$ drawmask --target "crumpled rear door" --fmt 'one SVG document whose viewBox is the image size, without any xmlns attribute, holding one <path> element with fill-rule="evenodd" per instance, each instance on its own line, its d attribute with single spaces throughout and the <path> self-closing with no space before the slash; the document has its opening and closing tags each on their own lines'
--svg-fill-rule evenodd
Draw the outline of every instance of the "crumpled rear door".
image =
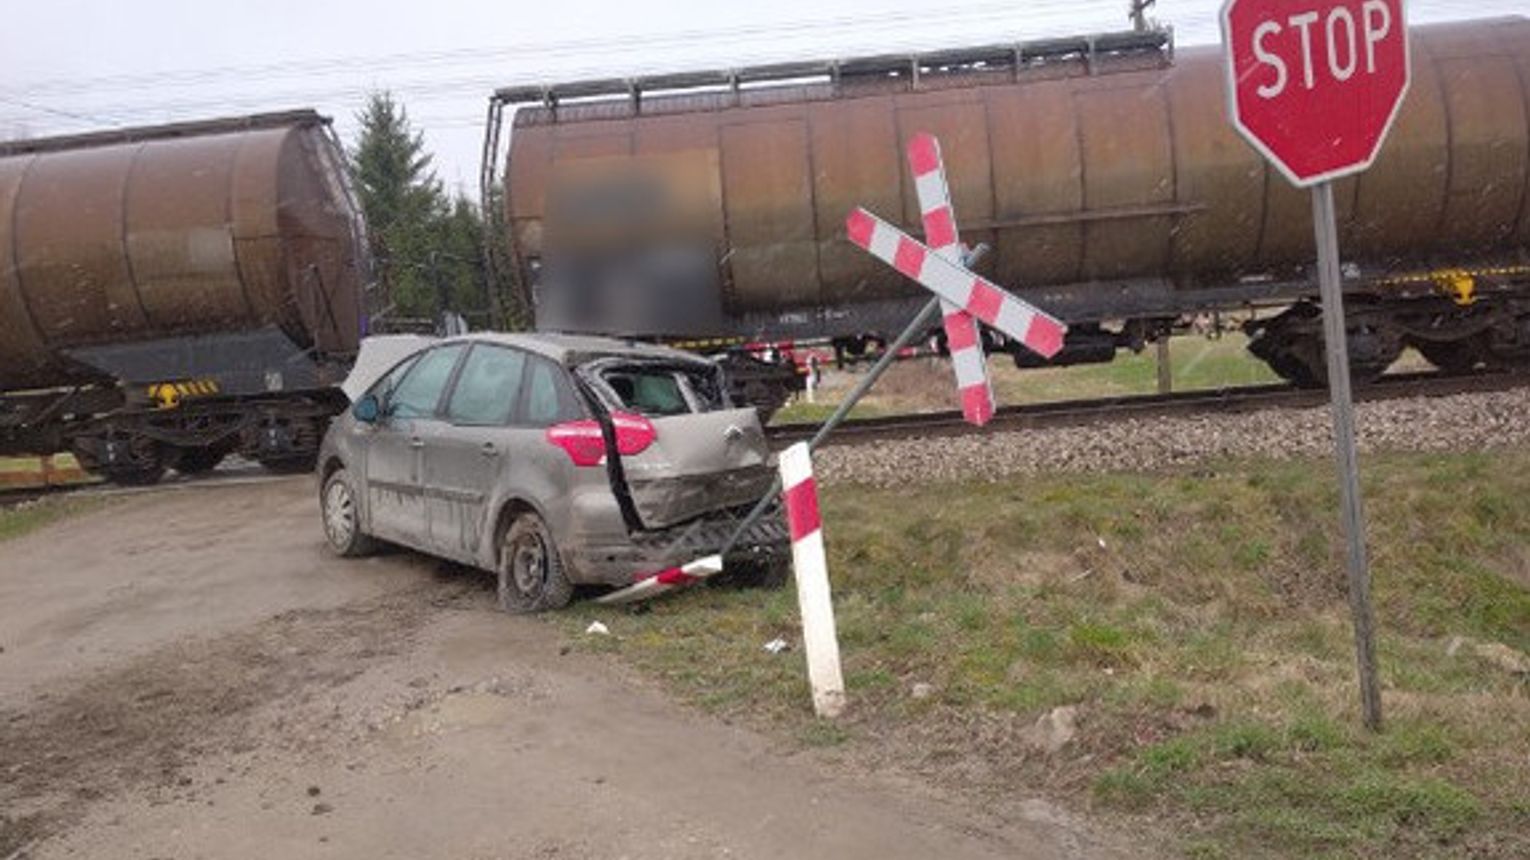
<svg viewBox="0 0 1530 860">
<path fill-rule="evenodd" d="M 621 457 L 630 495 L 642 522 L 648 528 L 664 528 L 713 511 L 754 503 L 769 489 L 773 476 L 769 463 L 769 449 L 755 409 L 745 408 L 649 419 L 657 433 L 654 443 L 642 452 Z"/>
<path fill-rule="evenodd" d="M 618 424 L 628 417 L 651 426 L 655 438 L 638 452 L 618 454 L 612 480 L 624 485 L 617 492 L 631 500 L 640 528 L 652 530 L 669 527 L 714 511 L 755 503 L 769 488 L 773 478 L 769 447 L 756 409 L 731 407 L 725 378 L 717 366 L 700 359 L 671 359 L 642 356 L 606 356 L 586 362 L 577 371 Z M 629 450 L 610 442 L 607 451 Z"/>
</svg>

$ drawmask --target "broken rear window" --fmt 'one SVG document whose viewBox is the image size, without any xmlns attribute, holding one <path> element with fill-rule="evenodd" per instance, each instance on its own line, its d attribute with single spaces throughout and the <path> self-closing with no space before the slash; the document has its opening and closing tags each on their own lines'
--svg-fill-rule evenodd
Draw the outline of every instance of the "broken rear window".
<svg viewBox="0 0 1530 860">
<path fill-rule="evenodd" d="M 726 407 L 716 375 L 701 368 L 694 369 L 669 365 L 617 365 L 603 368 L 598 374 L 621 408 L 656 417 L 708 412 Z"/>
</svg>

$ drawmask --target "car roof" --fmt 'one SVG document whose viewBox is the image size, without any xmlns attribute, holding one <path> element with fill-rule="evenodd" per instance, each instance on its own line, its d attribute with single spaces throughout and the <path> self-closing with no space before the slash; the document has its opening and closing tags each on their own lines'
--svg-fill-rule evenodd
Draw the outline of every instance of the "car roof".
<svg viewBox="0 0 1530 860">
<path fill-rule="evenodd" d="M 479 342 L 500 344 L 527 350 L 566 365 L 576 358 L 599 356 L 628 356 L 646 358 L 659 358 L 691 362 L 706 362 L 698 356 L 679 350 L 646 343 L 599 336 L 534 332 L 476 332 L 441 340 L 442 343 L 461 342 Z"/>
</svg>

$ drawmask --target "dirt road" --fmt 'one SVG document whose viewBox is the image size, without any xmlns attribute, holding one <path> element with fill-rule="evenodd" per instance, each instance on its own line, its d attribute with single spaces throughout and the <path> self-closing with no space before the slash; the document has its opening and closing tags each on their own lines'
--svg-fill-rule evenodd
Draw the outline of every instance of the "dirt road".
<svg viewBox="0 0 1530 860">
<path fill-rule="evenodd" d="M 550 624 L 495 612 L 488 578 L 403 552 L 353 563 L 324 553 L 308 478 L 230 486 L 200 485 L 113 500 L 104 508 L 0 546 L 0 858 L 398 857 L 483 858 L 1033 858 L 1122 856 L 1060 811 L 1034 800 L 978 810 L 893 774 L 864 774 L 678 706 L 603 657 L 571 653 Z"/>
</svg>

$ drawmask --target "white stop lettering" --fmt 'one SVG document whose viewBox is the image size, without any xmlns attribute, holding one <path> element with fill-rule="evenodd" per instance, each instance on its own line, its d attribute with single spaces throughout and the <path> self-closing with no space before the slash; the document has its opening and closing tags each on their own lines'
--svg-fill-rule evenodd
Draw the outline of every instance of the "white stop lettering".
<svg viewBox="0 0 1530 860">
<path fill-rule="evenodd" d="M 1316 37 L 1323 41 L 1319 62 L 1325 63 L 1327 73 L 1335 82 L 1349 81 L 1356 72 L 1363 53 L 1365 74 L 1375 74 L 1377 45 L 1392 33 L 1392 14 L 1384 0 L 1364 0 L 1359 6 L 1359 22 L 1348 6 L 1338 6 L 1329 11 Z M 1288 60 L 1299 67 L 1301 84 L 1307 90 L 1313 90 L 1317 82 L 1317 68 L 1314 62 L 1313 25 L 1318 23 L 1320 15 L 1316 10 L 1290 15 L 1284 22 L 1271 20 L 1260 22 L 1251 35 L 1253 54 L 1261 69 L 1267 68 L 1264 81 L 1255 90 L 1263 99 L 1273 99 L 1285 92 L 1292 78 Z M 1291 30 L 1296 30 L 1296 39 L 1291 39 Z"/>
</svg>

